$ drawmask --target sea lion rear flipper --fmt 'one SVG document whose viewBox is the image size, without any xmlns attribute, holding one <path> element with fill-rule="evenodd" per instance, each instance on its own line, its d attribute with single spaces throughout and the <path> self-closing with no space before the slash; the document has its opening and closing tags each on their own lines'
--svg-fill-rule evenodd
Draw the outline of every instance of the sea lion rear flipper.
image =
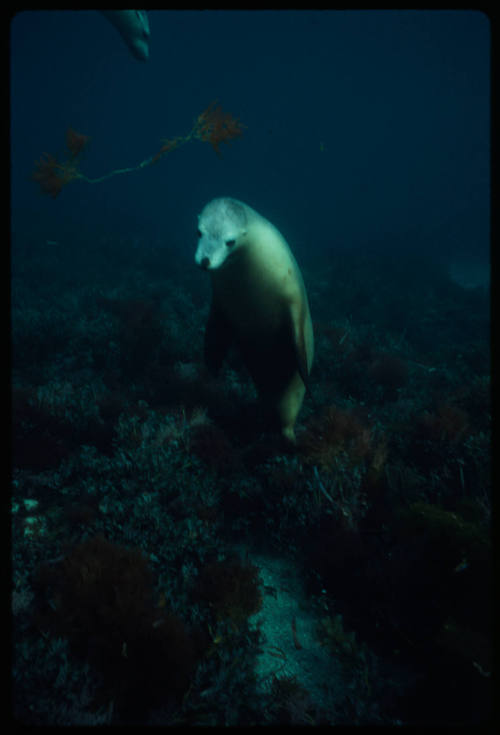
<svg viewBox="0 0 500 735">
<path fill-rule="evenodd" d="M 300 314 L 294 313 L 293 305 L 289 312 L 289 327 L 292 337 L 297 368 L 308 394 L 313 398 L 309 385 L 308 375 L 309 375 L 305 335 L 305 321 L 303 313 Z"/>
</svg>

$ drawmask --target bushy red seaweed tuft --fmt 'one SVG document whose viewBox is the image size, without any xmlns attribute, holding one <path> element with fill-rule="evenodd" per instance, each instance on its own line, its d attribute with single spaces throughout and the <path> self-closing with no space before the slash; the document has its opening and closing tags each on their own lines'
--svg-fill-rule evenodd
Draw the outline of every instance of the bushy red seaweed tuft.
<svg viewBox="0 0 500 735">
<path fill-rule="evenodd" d="M 331 469 L 335 457 L 341 452 L 345 452 L 353 463 L 358 463 L 367 458 L 372 449 L 372 437 L 370 428 L 364 425 L 352 412 L 344 410 L 332 404 L 325 409 L 322 415 L 313 417 L 309 422 L 300 442 L 301 452 L 306 462 L 327 470 Z"/>
<path fill-rule="evenodd" d="M 89 140 L 89 136 L 77 132 L 69 127 L 66 134 L 66 145 L 69 155 L 64 161 L 58 161 L 57 157 L 49 153 L 43 153 L 39 160 L 35 162 L 35 167 L 31 179 L 39 184 L 42 192 L 47 194 L 53 198 L 56 198 L 64 187 L 70 182 L 83 177 L 78 168 L 78 158 Z"/>
<path fill-rule="evenodd" d="M 234 138 L 239 137 L 243 134 L 243 126 L 238 119 L 234 118 L 231 114 L 223 111 L 221 106 L 214 100 L 208 106 L 198 117 L 193 130 L 193 135 L 201 141 L 210 143 L 217 154 L 221 156 L 219 147 L 221 143 L 227 143 Z"/>
<path fill-rule="evenodd" d="M 79 178 L 79 173 L 75 165 L 71 161 L 59 162 L 56 157 L 48 153 L 43 153 L 39 160 L 35 162 L 35 169 L 32 174 L 32 180 L 39 184 L 42 192 L 54 198 L 58 196 L 64 186 L 75 178 Z"/>
<path fill-rule="evenodd" d="M 66 146 L 70 154 L 73 158 L 77 158 L 83 151 L 87 144 L 90 139 L 90 136 L 80 133 L 69 127 L 66 133 Z"/>
<path fill-rule="evenodd" d="M 125 547 L 109 541 L 101 534 L 83 542 L 74 548 L 59 563 L 42 565 L 38 570 L 37 583 L 45 592 L 47 603 L 38 618 L 39 627 L 60 636 L 67 637 L 75 653 L 88 659 L 101 672 L 104 682 L 101 704 L 112 699 L 121 711 L 139 710 L 163 703 L 170 697 L 180 696 L 186 691 L 195 663 L 195 647 L 183 621 L 160 605 L 155 604 L 153 577 L 146 558 L 140 550 Z"/>
<path fill-rule="evenodd" d="M 467 413 L 460 408 L 450 403 L 444 402 L 440 402 L 434 412 L 425 412 L 420 415 L 417 421 L 416 431 L 420 436 L 433 442 L 447 442 L 456 443 L 462 439 L 468 428 L 469 423 Z"/>
</svg>

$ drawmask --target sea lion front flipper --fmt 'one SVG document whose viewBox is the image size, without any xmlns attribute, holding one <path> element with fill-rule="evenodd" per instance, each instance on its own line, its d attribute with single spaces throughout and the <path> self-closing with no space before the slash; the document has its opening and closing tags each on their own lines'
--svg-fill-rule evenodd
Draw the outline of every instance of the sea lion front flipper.
<svg viewBox="0 0 500 735">
<path fill-rule="evenodd" d="M 205 363 L 208 368 L 213 374 L 217 374 L 227 353 L 233 339 L 232 330 L 224 317 L 217 310 L 212 303 L 206 327 L 204 345 L 204 355 Z"/>
</svg>

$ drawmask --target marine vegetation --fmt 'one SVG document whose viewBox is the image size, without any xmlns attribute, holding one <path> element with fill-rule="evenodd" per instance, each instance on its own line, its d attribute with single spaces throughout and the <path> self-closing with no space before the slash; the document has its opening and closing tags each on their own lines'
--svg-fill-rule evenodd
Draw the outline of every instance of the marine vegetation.
<svg viewBox="0 0 500 735">
<path fill-rule="evenodd" d="M 69 128 L 66 134 L 66 144 L 67 152 L 62 160 L 49 153 L 43 153 L 39 160 L 35 162 L 35 168 L 31 179 L 38 183 L 42 192 L 55 199 L 67 184 L 75 180 L 81 180 L 93 184 L 102 182 L 118 174 L 128 173 L 139 170 L 156 163 L 166 154 L 193 140 L 209 143 L 217 155 L 221 156 L 220 145 L 241 136 L 245 126 L 230 114 L 224 111 L 217 101 L 212 101 L 197 117 L 190 131 L 185 135 L 163 140 L 161 147 L 156 153 L 134 166 L 117 169 L 96 178 L 90 178 L 81 172 L 79 166 L 80 157 L 90 138 Z"/>
<path fill-rule="evenodd" d="M 36 625 L 42 632 L 66 638 L 75 654 L 92 664 L 103 678 L 96 707 L 112 704 L 125 716 L 134 719 L 147 707 L 156 706 L 170 697 L 180 697 L 186 691 L 194 669 L 196 654 L 194 641 L 182 619 L 167 608 L 161 598 L 155 599 L 153 577 L 146 558 L 140 550 L 119 545 L 107 540 L 101 533 L 78 544 L 61 560 L 45 562 L 39 567 L 35 583 L 43 594 L 43 601 L 36 615 Z"/>
<path fill-rule="evenodd" d="M 304 260 L 303 273 L 311 298 L 317 348 L 310 386 L 316 401 L 306 398 L 296 429 L 297 446 L 283 446 L 260 410 L 252 383 L 231 353 L 220 377 L 207 376 L 203 363 L 203 332 L 210 295 L 204 281 L 161 244 L 143 234 L 139 248 L 129 239 L 111 236 L 92 247 L 86 232 L 72 232 L 70 240 L 45 246 L 28 227 L 16 235 L 12 260 L 12 675 L 13 710 L 19 723 L 41 726 L 109 724 L 219 726 L 294 724 L 484 724 L 490 713 L 492 676 L 490 410 L 489 315 L 485 292 L 455 288 L 432 262 L 420 271 L 437 287 L 424 293 L 409 264 L 395 275 L 393 261 L 367 253 L 329 253 L 325 261 Z M 198 139 L 221 148 L 225 133 L 224 114 L 214 106 L 194 124 Z M 73 133 L 66 142 L 67 170 L 51 167 L 58 177 L 78 168 L 87 141 Z M 269 568 L 285 559 L 304 587 L 300 596 L 287 577 L 270 582 Z M 304 669 L 304 657 L 315 654 L 313 643 L 325 654 L 326 669 Z M 265 649 L 273 660 L 268 679 L 260 680 L 257 662 Z M 461 330 L 441 316 L 450 308 L 460 316 Z M 309 636 L 297 613 L 298 602 L 311 623 Z M 283 641 L 265 640 L 265 630 L 283 633 Z M 284 591 L 297 607 L 281 609 Z M 269 601 L 275 601 L 279 616 L 269 618 Z"/>
</svg>

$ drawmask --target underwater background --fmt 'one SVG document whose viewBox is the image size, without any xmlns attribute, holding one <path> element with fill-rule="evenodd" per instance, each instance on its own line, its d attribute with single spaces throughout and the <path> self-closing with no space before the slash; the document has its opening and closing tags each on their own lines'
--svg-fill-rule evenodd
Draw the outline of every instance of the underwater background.
<svg viewBox="0 0 500 735">
<path fill-rule="evenodd" d="M 352 724 L 483 724 L 491 717 L 490 246 L 490 22 L 485 14 L 467 11 L 147 11 L 151 31 L 149 60 L 135 60 L 114 27 L 97 11 L 28 11 L 13 16 L 10 26 L 12 569 L 12 714 L 27 724 L 189 724 L 193 725 Z M 219 378 L 208 377 L 203 368 L 203 336 L 211 298 L 207 275 L 195 266 L 197 216 L 206 203 L 218 195 L 242 199 L 279 228 L 298 260 L 308 292 L 315 335 L 315 359 L 293 446 L 284 446 L 265 424 L 254 387 L 237 354 L 232 354 Z"/>
</svg>

